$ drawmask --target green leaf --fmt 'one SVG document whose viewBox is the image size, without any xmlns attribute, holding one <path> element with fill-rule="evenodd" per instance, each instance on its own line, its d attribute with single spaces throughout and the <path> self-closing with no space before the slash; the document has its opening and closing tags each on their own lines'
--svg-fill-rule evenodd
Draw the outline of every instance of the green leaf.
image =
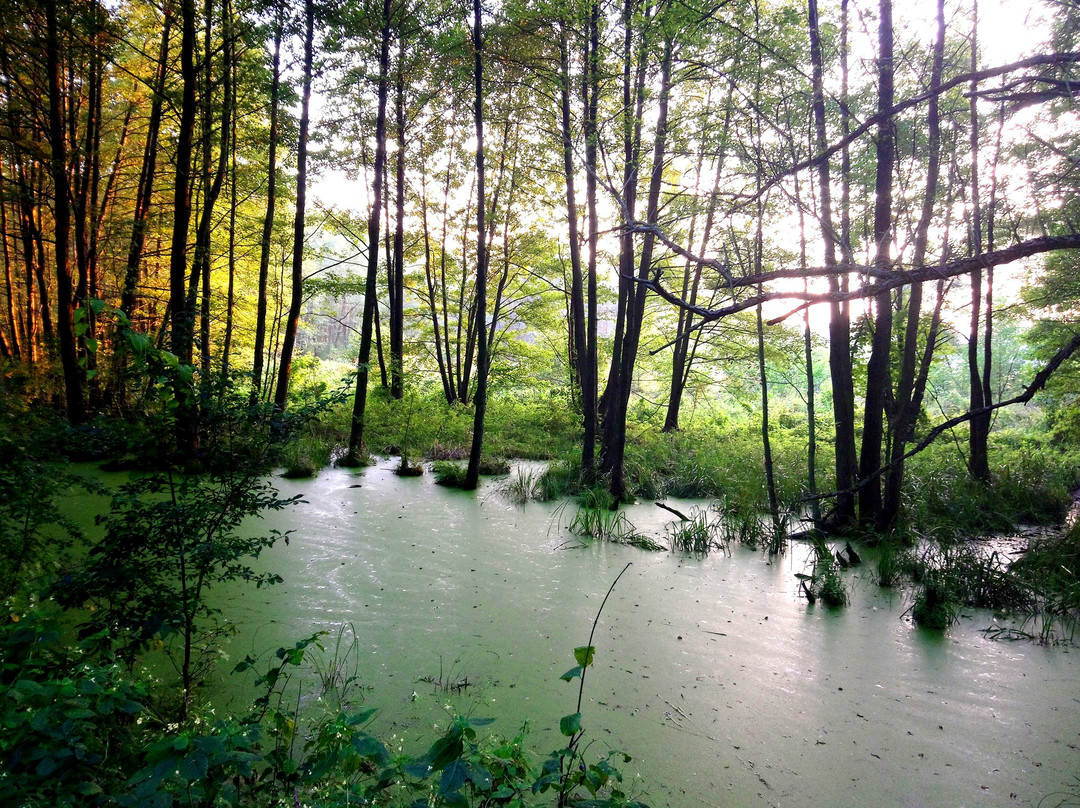
<svg viewBox="0 0 1080 808">
<path fill-rule="evenodd" d="M 561 680 L 569 682 L 573 679 L 582 676 L 584 669 L 582 666 L 577 666 L 560 675 Z"/>
<path fill-rule="evenodd" d="M 589 667 L 593 662 L 595 651 L 595 646 L 582 646 L 574 649 L 574 657 L 581 667 Z"/>
<path fill-rule="evenodd" d="M 460 732 L 452 731 L 442 738 L 438 739 L 430 748 L 427 756 L 429 765 L 433 770 L 438 771 L 442 769 L 451 762 L 458 759 L 464 750 Z"/>
<path fill-rule="evenodd" d="M 99 347 L 99 343 L 97 339 L 90 337 L 85 337 L 83 341 L 85 346 L 88 351 L 92 353 L 96 353 Z"/>
<path fill-rule="evenodd" d="M 582 714 L 579 712 L 562 717 L 560 721 L 560 732 L 567 737 L 571 737 L 581 731 L 582 726 L 581 722 L 582 718 Z"/>
<path fill-rule="evenodd" d="M 206 755 L 201 753 L 196 753 L 187 756 L 182 760 L 178 768 L 178 773 L 183 780 L 188 783 L 193 783 L 201 781 L 206 777 L 208 768 L 208 759 Z"/>
<path fill-rule="evenodd" d="M 443 770 L 440 781 L 439 794 L 445 797 L 460 790 L 467 780 L 467 770 L 463 761 L 459 758 L 449 763 Z"/>
</svg>

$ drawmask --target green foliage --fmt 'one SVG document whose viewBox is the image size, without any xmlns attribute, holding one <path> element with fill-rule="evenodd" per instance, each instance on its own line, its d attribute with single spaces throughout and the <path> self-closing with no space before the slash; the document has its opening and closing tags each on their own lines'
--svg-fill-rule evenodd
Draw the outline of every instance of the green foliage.
<svg viewBox="0 0 1080 808">
<path fill-rule="evenodd" d="M 957 604 L 951 598 L 947 584 L 935 575 L 924 581 L 916 596 L 912 611 L 912 617 L 916 624 L 928 629 L 939 631 L 945 630 L 955 622 L 958 616 Z"/>
<path fill-rule="evenodd" d="M 910 493 L 906 513 L 910 527 L 920 533 L 941 540 L 982 537 L 1012 530 L 1019 524 L 1060 524 L 1071 501 L 1070 492 L 1080 480 L 1080 464 L 1077 457 L 1046 445 L 1033 436 L 1022 436 L 1014 432 L 994 433 L 991 449 L 993 475 L 989 485 L 970 478 L 964 466 L 941 445 L 916 456 L 909 466 L 906 488 Z"/>
<path fill-rule="evenodd" d="M 467 471 L 467 467 L 456 461 L 436 461 L 433 465 L 433 471 L 436 483 L 445 487 L 458 488 L 464 487 Z"/>
<path fill-rule="evenodd" d="M 640 533 L 621 510 L 600 509 L 591 507 L 578 507 L 569 526 L 570 532 L 576 535 L 602 541 L 632 545 L 648 550 L 659 550 L 664 549 L 648 537 Z"/>
<path fill-rule="evenodd" d="M 255 469 L 240 469 L 189 477 L 168 472 L 138 476 L 115 491 L 109 513 L 98 520 L 104 527 L 105 537 L 90 548 L 81 567 L 62 577 L 54 591 L 62 604 L 90 608 L 83 631 L 104 632 L 122 658 L 132 661 L 156 642 L 178 657 L 186 699 L 196 673 L 190 662 L 193 652 L 210 653 L 215 635 L 224 628 L 218 612 L 205 600 L 208 589 L 226 582 L 244 580 L 260 586 L 280 581 L 279 576 L 254 570 L 250 562 L 282 536 L 276 531 L 252 538 L 238 528 L 249 516 L 285 507 L 295 499 L 282 499 Z"/>
<path fill-rule="evenodd" d="M 846 606 L 849 601 L 848 593 L 839 569 L 834 565 L 828 565 L 822 569 L 817 585 L 817 594 L 827 606 L 835 608 Z"/>
<path fill-rule="evenodd" d="M 899 586 L 902 581 L 912 576 L 916 562 L 916 558 L 912 550 L 896 541 L 888 541 L 882 545 L 879 555 L 875 562 L 875 571 L 874 580 L 880 587 L 889 588 Z"/>
<path fill-rule="evenodd" d="M 1023 633 L 1045 643 L 1060 641 L 1073 642 L 1080 619 L 1080 521 L 1074 520 L 1071 527 L 1039 536 L 1032 540 L 1021 557 L 1012 565 L 1010 572 L 1028 587 L 1034 602 L 1025 614 Z"/>
<path fill-rule="evenodd" d="M 821 599 L 824 604 L 834 609 L 848 605 L 849 597 L 839 561 L 842 557 L 838 552 L 836 555 L 820 533 L 814 532 L 810 537 L 812 551 L 814 555 L 814 562 L 811 574 L 797 573 L 800 593 L 812 604 Z M 845 566 L 850 562 L 845 561 Z"/>
<path fill-rule="evenodd" d="M 0 412 L 0 556 L 0 600 L 17 596 L 20 602 L 33 594 L 64 564 L 73 540 L 79 536 L 79 528 L 62 514 L 58 506 L 61 498 L 78 490 L 94 490 L 97 486 L 73 472 L 63 458 L 66 434 L 63 425 L 37 414 L 11 412 L 4 403 Z"/>
<path fill-rule="evenodd" d="M 574 648 L 573 654 L 576 665 L 560 677 L 565 682 L 579 681 L 576 712 L 563 716 L 560 720 L 560 733 L 566 740 L 565 746 L 552 752 L 543 763 L 539 776 L 532 785 L 533 793 L 545 793 L 552 790 L 557 794 L 557 806 L 590 806 L 594 808 L 613 808 L 617 806 L 632 806 L 645 807 L 631 800 L 622 789 L 623 776 L 612 762 L 620 758 L 627 764 L 633 759 L 625 753 L 613 751 L 595 761 L 587 761 L 580 746 L 585 733 L 581 711 L 587 671 L 594 665 L 596 652 L 593 642 L 597 624 L 608 599 L 616 584 L 629 567 L 629 562 L 611 584 L 595 616 L 587 645 Z"/>
<path fill-rule="evenodd" d="M 715 548 L 728 553 L 728 545 L 725 536 L 721 510 L 715 505 L 707 509 L 695 507 L 691 510 L 688 519 L 670 523 L 666 528 L 667 538 L 672 551 L 684 552 L 705 555 Z"/>
<path fill-rule="evenodd" d="M 131 681 L 125 670 L 94 653 L 92 643 L 80 648 L 66 649 L 61 645 L 61 625 L 30 611 L 0 624 L 0 727 L 0 804 L 17 808 L 42 805 L 59 806 L 94 805 L 104 801 L 105 796 L 120 791 L 137 758 L 145 689 Z"/>
</svg>

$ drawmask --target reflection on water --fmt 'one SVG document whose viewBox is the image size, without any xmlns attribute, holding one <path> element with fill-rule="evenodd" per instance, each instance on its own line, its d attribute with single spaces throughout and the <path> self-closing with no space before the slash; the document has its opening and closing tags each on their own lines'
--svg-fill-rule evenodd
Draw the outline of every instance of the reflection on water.
<svg viewBox="0 0 1080 808">
<path fill-rule="evenodd" d="M 642 777 L 630 791 L 655 806 L 901 806 L 1036 805 L 1051 792 L 1080 793 L 1080 656 L 1075 651 L 987 641 L 979 631 L 993 619 L 988 613 L 972 613 L 944 637 L 919 631 L 904 618 L 908 600 L 871 584 L 868 564 L 847 574 L 853 605 L 835 613 L 797 598 L 794 573 L 802 570 L 809 548 L 799 546 L 770 565 L 759 554 L 735 548 L 731 557 L 694 558 L 612 545 L 577 546 L 562 527 L 571 516 L 552 505 L 513 506 L 489 483 L 476 495 L 439 488 L 430 477 L 399 479 L 387 462 L 359 473 L 332 469 L 309 481 L 276 481 L 284 495 L 302 494 L 307 503 L 265 518 L 260 525 L 296 531 L 260 561 L 286 578 L 283 585 L 233 594 L 227 611 L 242 629 L 231 656 L 275 648 L 320 630 L 350 624 L 359 639 L 359 675 L 372 689 L 368 702 L 382 707 L 375 731 L 416 736 L 453 709 L 500 717 L 495 730 L 512 733 L 529 718 L 535 749 L 556 749 L 558 717 L 573 711 L 577 688 L 557 678 L 574 664 L 571 649 L 586 642 L 593 617 L 610 583 L 629 560 L 634 563 L 611 596 L 598 627 L 596 664 L 586 681 L 585 727 L 597 750 L 624 749 L 635 757 L 623 773 Z M 659 539 L 671 515 L 648 502 L 628 509 L 636 528 Z M 423 681 L 441 677 L 471 683 L 460 695 L 448 694 Z"/>
</svg>

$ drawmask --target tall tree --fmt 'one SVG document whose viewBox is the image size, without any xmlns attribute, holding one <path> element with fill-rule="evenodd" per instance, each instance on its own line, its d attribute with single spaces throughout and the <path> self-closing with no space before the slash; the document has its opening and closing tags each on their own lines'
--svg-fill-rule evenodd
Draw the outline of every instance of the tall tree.
<svg viewBox="0 0 1080 808">
<path fill-rule="evenodd" d="M 194 0 L 179 0 L 181 28 L 180 65 L 181 94 L 175 156 L 173 207 L 173 225 L 169 267 L 170 289 L 169 301 L 171 350 L 183 366 L 191 367 L 194 327 L 194 312 L 187 294 L 187 257 L 188 235 L 192 212 L 192 157 L 195 139 L 198 73 L 195 60 L 196 38 L 196 12 Z M 189 392 L 189 379 L 178 373 L 176 380 L 176 399 L 179 405 L 177 415 L 177 442 L 180 453 L 193 454 L 198 447 L 198 427 L 194 401 Z"/>
<path fill-rule="evenodd" d="M 874 297 L 875 312 L 871 353 L 868 363 L 863 425 L 863 438 L 859 464 L 860 478 L 859 503 L 860 519 L 868 524 L 876 524 L 882 517 L 881 481 L 877 473 L 881 465 L 885 408 L 890 385 L 890 369 L 893 319 L 892 296 L 890 290 L 883 290 Z M 873 222 L 874 268 L 880 272 L 889 272 L 892 263 L 893 215 L 892 190 L 895 161 L 895 129 L 892 110 L 894 103 L 894 66 L 892 9 L 891 0 L 879 0 L 878 63 L 878 124 L 876 142 L 875 200 Z"/>
<path fill-rule="evenodd" d="M 277 153 L 279 141 L 281 80 L 281 46 L 284 33 L 285 15 L 284 2 L 276 4 L 273 34 L 273 52 L 270 93 L 270 110 L 267 155 L 266 205 L 262 224 L 256 307 L 256 322 L 250 403 L 253 407 L 259 400 L 263 386 L 263 369 L 266 350 L 266 333 L 268 301 L 269 270 L 274 222 L 276 213 L 277 187 Z"/>
<path fill-rule="evenodd" d="M 357 364 L 357 373 L 348 450 L 341 463 L 356 465 L 363 461 L 363 434 L 371 356 L 371 348 L 377 289 L 379 232 L 382 211 L 383 185 L 381 179 L 385 174 L 386 152 L 386 110 L 389 93 L 389 73 L 392 9 L 392 0 L 383 0 L 378 82 L 377 87 L 378 103 L 376 120 L 372 202 L 368 218 L 367 247 L 367 267 L 361 335 Z"/>
<path fill-rule="evenodd" d="M 463 487 L 467 490 L 473 490 L 478 486 L 487 402 L 487 387 L 490 368 L 488 341 L 483 333 L 487 318 L 487 276 L 489 260 L 488 243 L 485 219 L 487 201 L 485 195 L 484 105 L 484 60 L 483 49 L 484 39 L 481 0 L 473 0 L 474 100 L 474 115 L 476 142 L 477 210 L 477 242 L 475 303 L 477 328 L 480 334 L 477 363 L 477 387 L 474 399 L 474 417 L 472 441 L 468 466 Z"/>
<path fill-rule="evenodd" d="M 855 502 L 853 494 L 857 465 L 854 424 L 854 403 L 849 320 L 847 314 L 847 304 L 841 298 L 841 281 L 838 273 L 837 240 L 832 207 L 832 183 L 829 160 L 826 154 L 828 144 L 826 114 L 824 99 L 824 65 L 820 37 L 820 28 L 817 0 L 808 0 L 810 44 L 812 71 L 812 99 L 815 145 L 819 155 L 817 164 L 819 212 L 824 250 L 824 265 L 828 272 L 829 289 L 831 296 L 829 330 L 829 364 L 833 395 L 832 399 L 835 435 L 834 456 L 837 497 L 833 518 L 837 527 L 843 528 L 855 517 Z"/>
<path fill-rule="evenodd" d="M 275 410 L 284 411 L 286 407 L 291 373 L 292 358 L 303 300 L 303 258 L 304 254 L 308 145 L 310 122 L 310 103 L 313 67 L 315 9 L 313 0 L 305 0 L 305 23 L 301 113 L 297 153 L 297 176 L 296 205 L 294 219 L 290 303 L 282 343 L 274 402 Z"/>
<path fill-rule="evenodd" d="M 988 397 L 989 383 L 984 386 L 983 373 L 980 369 L 980 337 L 983 300 L 983 268 L 977 265 L 970 276 L 971 292 L 970 329 L 968 334 L 969 410 L 977 414 L 970 420 L 968 469 L 971 477 L 988 482 L 990 478 L 988 447 L 991 412 L 981 412 L 990 402 Z M 977 256 L 983 255 L 983 215 L 980 190 L 980 119 L 978 107 L 979 98 L 977 73 L 979 53 L 979 11 L 978 0 L 973 0 L 970 52 L 971 79 L 969 92 L 970 182 L 971 231 L 970 236 L 970 255 Z M 989 374 L 989 366 L 984 371 Z"/>
<path fill-rule="evenodd" d="M 67 171 L 68 154 L 67 139 L 63 121 L 64 99 L 61 82 L 62 47 L 58 21 L 58 9 L 56 0 L 45 0 L 46 24 L 45 52 L 48 81 L 48 139 L 51 150 L 50 167 L 54 191 L 54 217 L 56 280 L 58 316 L 58 334 L 68 418 L 74 423 L 81 423 L 85 417 L 82 383 L 76 352 L 74 315 L 75 305 L 69 259 L 69 245 L 71 214 L 70 202 L 71 194 Z"/>
<path fill-rule="evenodd" d="M 881 524 L 892 525 L 898 517 L 901 504 L 904 456 L 907 443 L 911 440 L 914 422 L 918 413 L 912 404 L 922 397 L 917 385 L 919 327 L 922 313 L 923 284 L 915 283 L 910 287 L 906 323 L 902 338 L 900 372 L 892 409 L 889 467 L 885 482 Z M 942 79 L 946 30 L 944 0 L 937 0 L 936 35 L 933 50 L 927 117 L 927 171 L 920 215 L 916 228 L 912 264 L 917 268 L 925 266 L 931 224 L 938 192 L 941 140 L 938 90 Z M 926 349 L 933 351 L 933 341 L 927 340 Z"/>
</svg>

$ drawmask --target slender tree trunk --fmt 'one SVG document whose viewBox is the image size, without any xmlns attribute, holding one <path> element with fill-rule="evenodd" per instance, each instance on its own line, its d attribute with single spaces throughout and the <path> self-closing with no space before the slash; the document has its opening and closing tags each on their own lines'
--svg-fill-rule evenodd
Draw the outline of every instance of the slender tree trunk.
<svg viewBox="0 0 1080 808">
<path fill-rule="evenodd" d="M 432 256 L 431 236 L 428 223 L 428 210 L 429 206 L 426 181 L 427 173 L 421 171 L 421 219 L 424 247 L 424 268 L 428 294 L 427 300 L 432 329 L 435 354 L 444 396 L 448 403 L 452 403 L 452 391 L 449 379 L 449 370 L 442 346 L 442 328 L 438 313 L 438 301 L 439 297 L 435 274 L 435 268 Z M 423 145 L 420 152 L 424 152 Z"/>
<path fill-rule="evenodd" d="M 890 355 L 892 332 L 892 296 L 886 291 L 875 296 L 875 314 L 871 355 L 868 363 L 860 470 L 859 508 L 861 521 L 868 524 L 879 524 L 882 514 L 881 477 L 872 477 L 881 466 L 885 409 L 890 383 Z M 878 112 L 883 117 L 878 127 L 876 146 L 876 168 L 873 236 L 875 247 L 874 267 L 880 271 L 891 269 L 892 213 L 892 185 L 895 160 L 895 134 L 893 121 L 889 113 L 893 105 L 893 33 L 891 0 L 879 0 Z"/>
<path fill-rule="evenodd" d="M 176 150 L 173 207 L 173 227 L 170 258 L 170 287 L 171 349 L 182 365 L 190 365 L 192 357 L 194 314 L 189 305 L 186 285 L 187 277 L 187 240 L 192 210 L 192 157 L 197 109 L 196 92 L 198 77 L 195 64 L 196 18 L 194 0 L 180 0 L 182 34 L 180 54 L 181 70 L 181 98 Z M 177 443 L 180 454 L 194 454 L 198 447 L 198 434 L 195 405 L 187 385 L 179 375 L 174 386 L 177 403 Z"/>
<path fill-rule="evenodd" d="M 481 0 L 473 0 L 474 95 L 474 112 L 476 139 L 477 207 L 477 256 L 475 302 L 476 312 L 474 319 L 479 336 L 477 356 L 477 387 L 474 399 L 474 412 L 473 433 L 469 461 L 463 488 L 474 491 L 478 484 L 487 401 L 487 387 L 490 364 L 488 345 L 484 332 L 487 315 L 487 273 L 489 260 L 485 219 L 486 209 L 485 186 L 484 121 L 483 106 L 484 93 L 483 72 L 483 34 L 481 14 Z"/>
<path fill-rule="evenodd" d="M 646 284 L 634 282 L 632 278 L 627 281 L 631 293 L 626 310 L 624 335 L 616 386 L 611 393 L 605 425 L 605 472 L 610 473 L 610 489 L 614 499 L 619 502 L 625 494 L 623 461 L 625 450 L 625 429 L 632 382 L 644 316 Z M 674 48 L 674 34 L 669 34 L 665 39 L 662 59 L 657 119 L 653 148 L 653 160 L 647 201 L 646 222 L 655 226 L 659 219 L 660 193 L 666 159 L 667 126 Z M 648 231 L 642 239 L 642 247 L 637 276 L 639 281 L 649 280 L 653 272 L 652 264 L 656 236 Z"/>
<path fill-rule="evenodd" d="M 405 200 L 406 132 L 405 87 L 404 67 L 405 55 L 404 38 L 399 31 L 399 50 L 395 91 L 395 109 L 397 148 L 395 167 L 395 226 L 393 240 L 393 260 L 389 267 L 390 271 L 389 295 L 390 389 L 392 398 L 401 400 L 404 394 L 403 362 L 404 358 L 404 234 Z"/>
<path fill-rule="evenodd" d="M 259 401 L 263 384 L 263 366 L 265 354 L 266 326 L 268 305 L 268 287 L 271 244 L 276 208 L 277 166 L 277 152 L 279 137 L 280 91 L 280 56 L 284 25 L 284 6 L 279 4 L 274 32 L 274 48 L 270 104 L 266 206 L 260 243 L 260 254 L 252 379 L 249 404 L 254 407 Z"/>
<path fill-rule="evenodd" d="M 302 104 L 297 154 L 297 177 L 296 206 L 294 218 L 290 305 L 282 343 L 274 402 L 275 410 L 282 411 L 286 410 L 291 373 L 291 365 L 301 309 L 303 302 L 303 254 L 304 256 L 308 144 L 310 119 L 309 112 L 312 80 L 314 35 L 314 0 L 305 0 L 305 14 L 306 22 L 304 43 L 303 86 Z"/>
<path fill-rule="evenodd" d="M 967 354 L 970 386 L 969 410 L 973 412 L 980 410 L 989 402 L 985 397 L 983 376 L 979 364 L 979 347 L 983 301 L 983 275 L 981 267 L 971 273 L 971 312 Z M 976 256 L 983 255 L 982 213 L 980 195 L 980 176 L 979 153 L 980 123 L 978 109 L 978 80 L 972 79 L 969 91 L 971 178 L 971 255 Z M 969 474 L 976 479 L 989 482 L 988 440 L 990 420 L 990 412 L 972 418 L 969 424 Z M 973 17 L 971 43 L 971 72 L 975 74 L 978 64 L 978 0 L 973 3 Z"/>
<path fill-rule="evenodd" d="M 165 83 L 168 70 L 169 43 L 173 20 L 170 4 L 164 6 L 164 18 L 156 72 L 152 87 L 152 97 L 142 164 L 137 187 L 131 235 L 121 296 L 120 307 L 134 325 L 137 321 L 136 300 L 140 276 L 140 266 L 145 246 L 146 229 L 151 205 L 157 161 L 158 144 L 165 93 Z"/>
<path fill-rule="evenodd" d="M 237 135 L 236 114 L 231 115 L 231 131 L 229 140 L 230 154 L 229 174 L 230 178 L 229 234 L 228 243 L 228 280 L 225 315 L 225 326 L 222 345 L 220 376 L 220 395 L 224 395 L 229 378 L 232 341 L 233 337 L 236 264 L 236 219 L 238 199 L 237 188 Z M 226 19 L 226 34 L 227 62 L 231 80 L 235 87 L 236 69 L 236 47 L 232 27 L 232 11 L 228 0 L 224 0 Z"/>
<path fill-rule="evenodd" d="M 364 421 L 369 378 L 379 252 L 378 248 L 382 201 L 382 178 L 385 172 L 386 152 L 386 109 L 388 97 L 389 52 L 391 32 L 391 0 L 384 0 L 378 84 L 378 105 L 376 121 L 376 148 L 373 181 L 373 199 L 368 221 L 368 262 L 361 336 L 357 365 L 357 376 L 348 451 L 342 463 L 356 465 L 362 462 Z"/>
<path fill-rule="evenodd" d="M 571 325 L 569 360 L 573 370 L 574 381 L 581 393 L 583 426 L 588 435 L 582 442 L 582 475 L 593 473 L 595 450 L 595 417 L 589 419 L 585 406 L 587 380 L 590 376 L 586 329 L 584 290 L 575 185 L 573 151 L 571 107 L 571 84 L 568 34 L 565 22 L 559 23 L 560 66 L 560 118 L 564 181 L 566 190 L 568 235 L 571 268 L 569 309 Z"/>
<path fill-rule="evenodd" d="M 894 402 L 889 460 L 890 469 L 885 478 L 883 508 L 880 521 L 883 527 L 891 527 L 899 517 L 906 445 L 912 438 L 913 428 L 918 412 L 912 408 L 917 373 L 918 339 L 924 285 L 916 283 L 911 286 L 908 304 L 907 319 L 901 351 L 901 368 Z M 916 230 L 912 266 L 919 268 L 925 265 L 929 234 L 937 194 L 940 165 L 940 121 L 938 96 L 933 92 L 940 87 L 943 68 L 945 36 L 944 0 L 937 0 L 937 33 L 934 46 L 927 116 L 928 158 L 926 183 L 920 217 Z M 933 351 L 933 342 L 927 342 L 927 348 Z"/>
<path fill-rule="evenodd" d="M 4 270 L 6 301 L 6 313 L 11 333 L 8 350 L 11 357 L 19 361 L 22 357 L 22 350 L 20 342 L 23 338 L 18 320 L 15 286 L 12 272 L 14 260 L 13 250 L 9 249 L 8 234 L 8 209 L 5 201 L 8 197 L 4 169 L 4 160 L 0 157 L 0 245 L 2 245 L 2 258 L 4 265 Z"/>
<path fill-rule="evenodd" d="M 835 428 L 834 454 L 837 498 L 833 517 L 837 528 L 844 529 L 856 515 L 853 493 L 857 460 L 854 431 L 854 399 L 852 386 L 850 333 L 846 305 L 835 300 L 830 306 L 829 343 L 829 364 L 833 395 L 833 413 Z M 839 267 L 836 254 L 837 238 L 833 223 L 831 178 L 829 162 L 826 158 L 818 163 L 819 204 L 825 267 L 834 271 L 829 274 L 829 292 L 838 296 L 842 290 L 837 271 Z M 826 127 L 823 82 L 824 71 L 816 0 L 808 0 L 812 71 L 813 97 L 812 101 L 816 149 L 822 154 L 828 147 Z M 848 179 L 841 177 L 846 188 Z"/>
<path fill-rule="evenodd" d="M 68 255 L 71 215 L 67 168 L 67 142 L 63 127 L 63 97 L 60 78 L 61 46 L 58 25 L 56 0 L 46 0 L 45 6 L 47 30 L 46 49 L 46 65 L 48 77 L 48 94 L 49 144 L 51 148 L 50 165 L 55 195 L 54 207 L 55 257 L 57 283 L 58 333 L 68 419 L 75 424 L 81 423 L 85 417 L 85 406 L 76 350 L 74 323 L 75 304 Z"/>
</svg>

